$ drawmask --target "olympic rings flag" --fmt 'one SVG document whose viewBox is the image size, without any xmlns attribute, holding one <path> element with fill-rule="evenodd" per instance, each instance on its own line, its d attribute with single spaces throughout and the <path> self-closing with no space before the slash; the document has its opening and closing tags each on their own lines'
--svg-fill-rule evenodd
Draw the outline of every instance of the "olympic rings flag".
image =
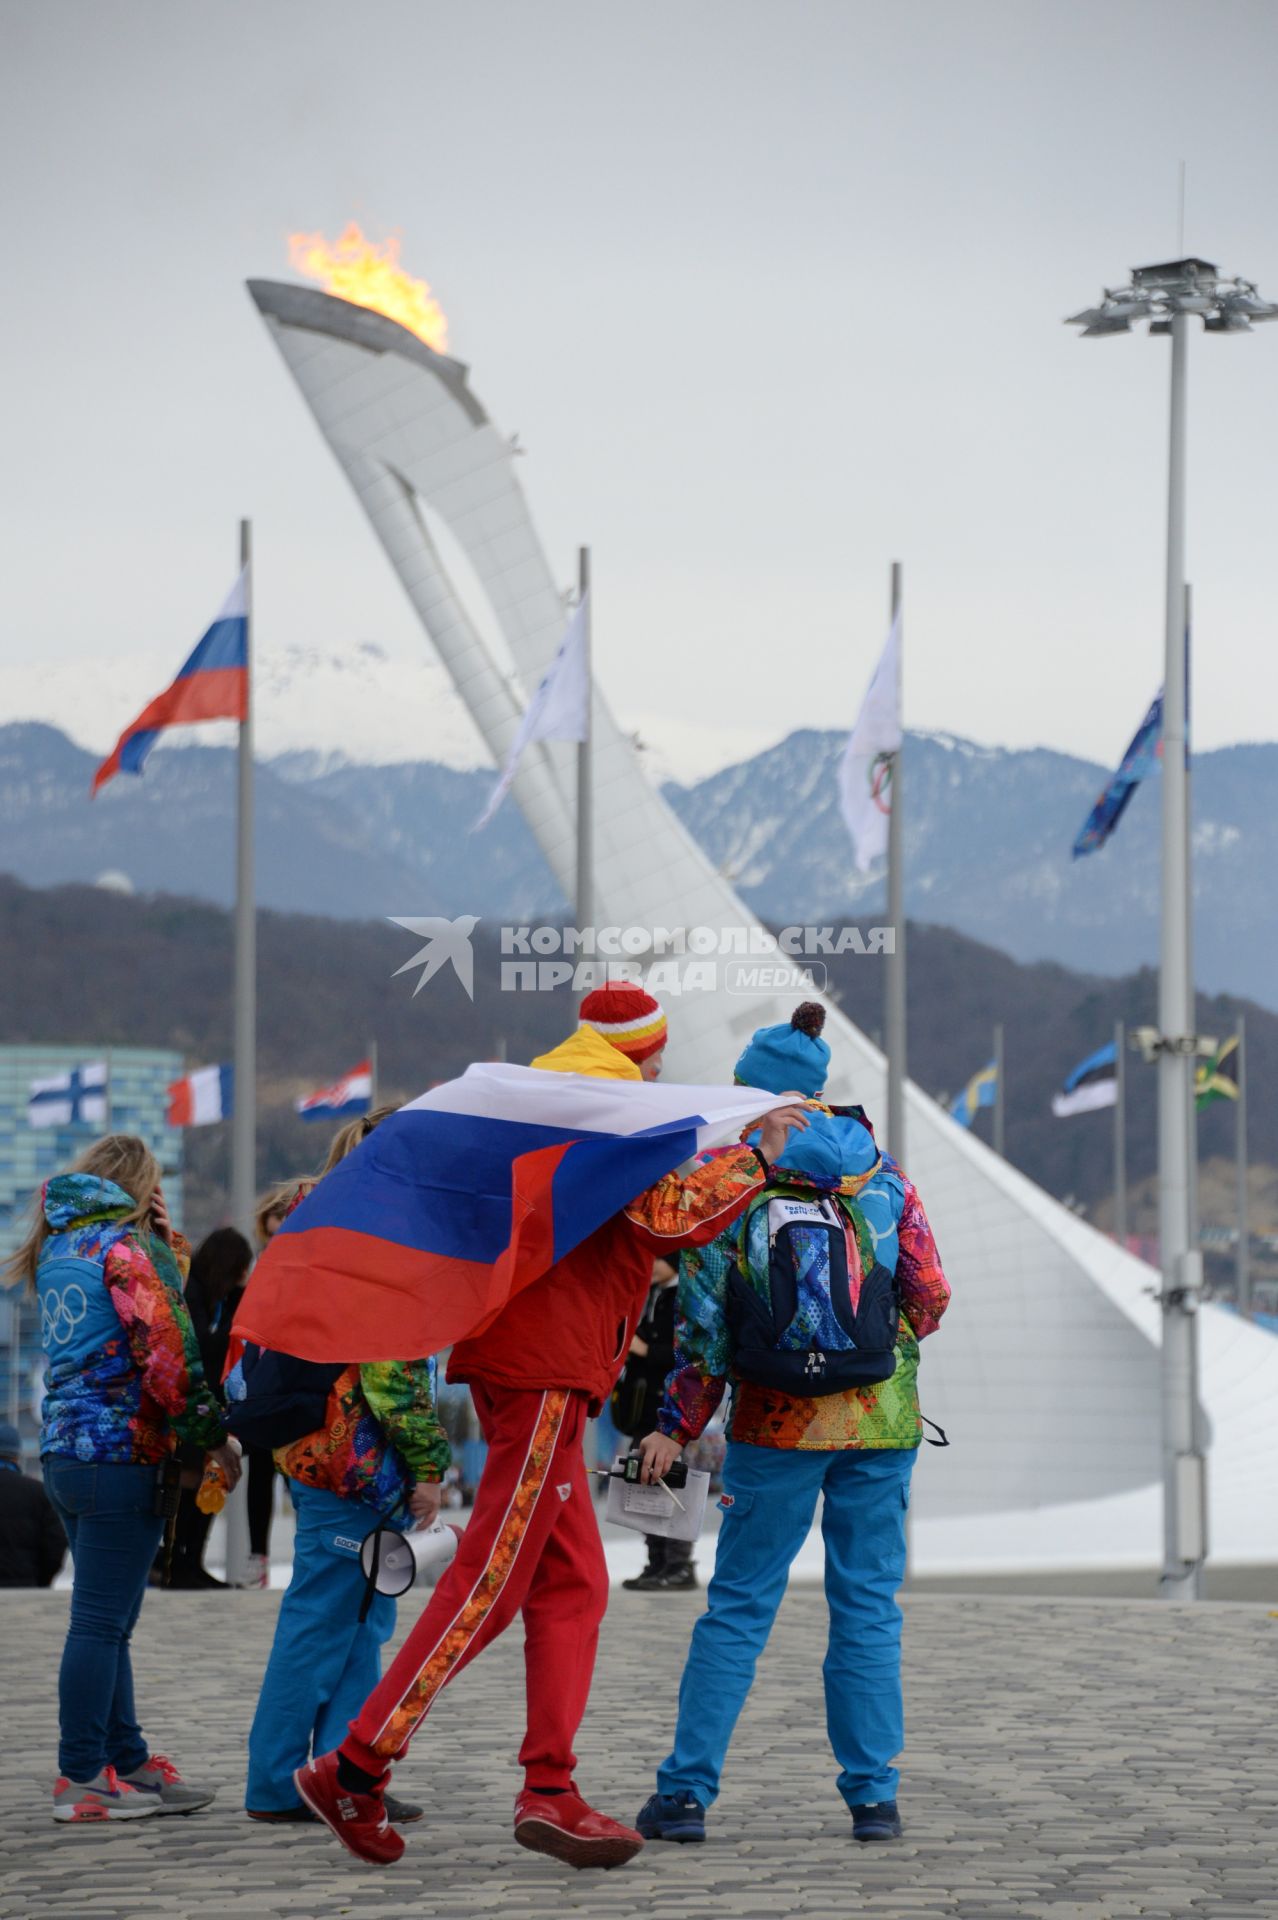
<svg viewBox="0 0 1278 1920">
<path fill-rule="evenodd" d="M 902 742 L 900 661 L 900 614 L 894 619 L 873 678 L 846 747 L 839 769 L 840 808 L 853 843 L 857 868 L 865 873 L 887 852 L 893 766 Z"/>
</svg>

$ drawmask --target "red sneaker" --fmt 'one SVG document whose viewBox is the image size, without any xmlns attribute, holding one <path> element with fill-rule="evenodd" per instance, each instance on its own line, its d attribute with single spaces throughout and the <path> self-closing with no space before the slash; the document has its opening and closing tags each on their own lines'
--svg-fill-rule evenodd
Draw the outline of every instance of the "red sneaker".
<svg viewBox="0 0 1278 1920">
<path fill-rule="evenodd" d="M 644 1841 L 639 1833 L 595 1811 L 572 1789 L 563 1794 L 545 1795 L 526 1788 L 515 1801 L 515 1840 L 527 1849 L 544 1853 L 578 1868 L 611 1868 L 625 1864 L 643 1849 Z"/>
<path fill-rule="evenodd" d="M 381 1789 L 371 1793 L 350 1792 L 338 1782 L 338 1754 L 331 1751 L 294 1772 L 294 1784 L 302 1799 L 352 1854 L 371 1864 L 388 1865 L 398 1861 L 406 1848 L 403 1838 L 389 1824 Z"/>
</svg>

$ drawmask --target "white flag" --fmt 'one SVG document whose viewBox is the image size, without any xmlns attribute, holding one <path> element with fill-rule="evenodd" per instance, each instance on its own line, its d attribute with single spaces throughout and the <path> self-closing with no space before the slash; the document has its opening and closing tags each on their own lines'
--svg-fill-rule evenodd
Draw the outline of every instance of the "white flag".
<svg viewBox="0 0 1278 1920">
<path fill-rule="evenodd" d="M 561 740 L 581 742 L 588 737 L 590 688 L 587 667 L 588 595 L 584 595 L 570 621 L 557 654 L 528 705 L 498 781 L 475 830 L 484 827 L 498 810 L 512 783 L 518 763 L 525 747 L 536 740 Z"/>
<path fill-rule="evenodd" d="M 885 646 L 843 756 L 839 771 L 840 809 L 853 842 L 856 865 L 862 872 L 869 871 L 875 861 L 886 854 L 891 800 L 892 760 L 902 745 L 899 638 L 900 615 L 895 616 Z"/>
</svg>

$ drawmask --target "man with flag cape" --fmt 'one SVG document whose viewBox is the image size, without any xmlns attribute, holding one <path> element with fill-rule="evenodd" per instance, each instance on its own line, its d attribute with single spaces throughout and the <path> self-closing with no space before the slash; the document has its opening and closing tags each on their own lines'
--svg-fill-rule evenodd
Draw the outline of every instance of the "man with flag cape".
<svg viewBox="0 0 1278 1920">
<path fill-rule="evenodd" d="M 258 1264 L 238 1316 L 247 1338 L 310 1360 L 382 1358 L 453 1348 L 448 1379 L 467 1381 L 490 1449 L 470 1522 L 426 1609 L 338 1751 L 318 1756 L 295 1776 L 299 1794 L 353 1854 L 378 1865 L 399 1859 L 405 1842 L 388 1824 L 382 1797 L 390 1771 L 444 1686 L 522 1610 L 525 1620 L 528 1724 L 519 1758 L 527 1781 L 515 1804 L 515 1839 L 579 1867 L 620 1865 L 642 1847 L 640 1835 L 594 1811 L 575 1789 L 573 1743 L 587 1700 L 609 1583 L 582 1452 L 584 1425 L 612 1391 L 648 1293 L 652 1259 L 710 1239 L 748 1204 L 792 1126 L 807 1124 L 791 1101 L 750 1088 L 652 1086 L 667 1032 L 661 1009 L 641 988 L 614 986 L 586 997 L 578 1031 L 532 1067 L 476 1066 L 392 1116 L 289 1217 Z M 763 1115 L 760 1149 L 737 1145 L 703 1158 L 704 1149 L 736 1139 Z"/>
</svg>

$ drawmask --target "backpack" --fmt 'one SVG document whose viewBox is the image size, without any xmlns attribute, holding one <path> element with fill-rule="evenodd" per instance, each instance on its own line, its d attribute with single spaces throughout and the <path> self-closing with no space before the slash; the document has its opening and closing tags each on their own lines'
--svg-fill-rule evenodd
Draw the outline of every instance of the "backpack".
<svg viewBox="0 0 1278 1920">
<path fill-rule="evenodd" d="M 895 1370 L 900 1318 L 900 1288 L 895 1272 L 876 1260 L 873 1238 L 864 1214 L 849 1197 L 772 1186 L 751 1204 L 737 1233 L 738 1256 L 728 1274 L 726 1316 L 733 1343 L 733 1371 L 742 1379 L 798 1397 L 818 1397 L 887 1380 Z M 751 1221 L 766 1206 L 768 1265 L 761 1273 L 750 1263 Z"/>
<path fill-rule="evenodd" d="M 249 1342 L 228 1380 L 227 1426 L 244 1447 L 274 1450 L 300 1439 L 323 1426 L 329 1392 L 345 1368 L 345 1363 L 314 1363 Z"/>
</svg>

